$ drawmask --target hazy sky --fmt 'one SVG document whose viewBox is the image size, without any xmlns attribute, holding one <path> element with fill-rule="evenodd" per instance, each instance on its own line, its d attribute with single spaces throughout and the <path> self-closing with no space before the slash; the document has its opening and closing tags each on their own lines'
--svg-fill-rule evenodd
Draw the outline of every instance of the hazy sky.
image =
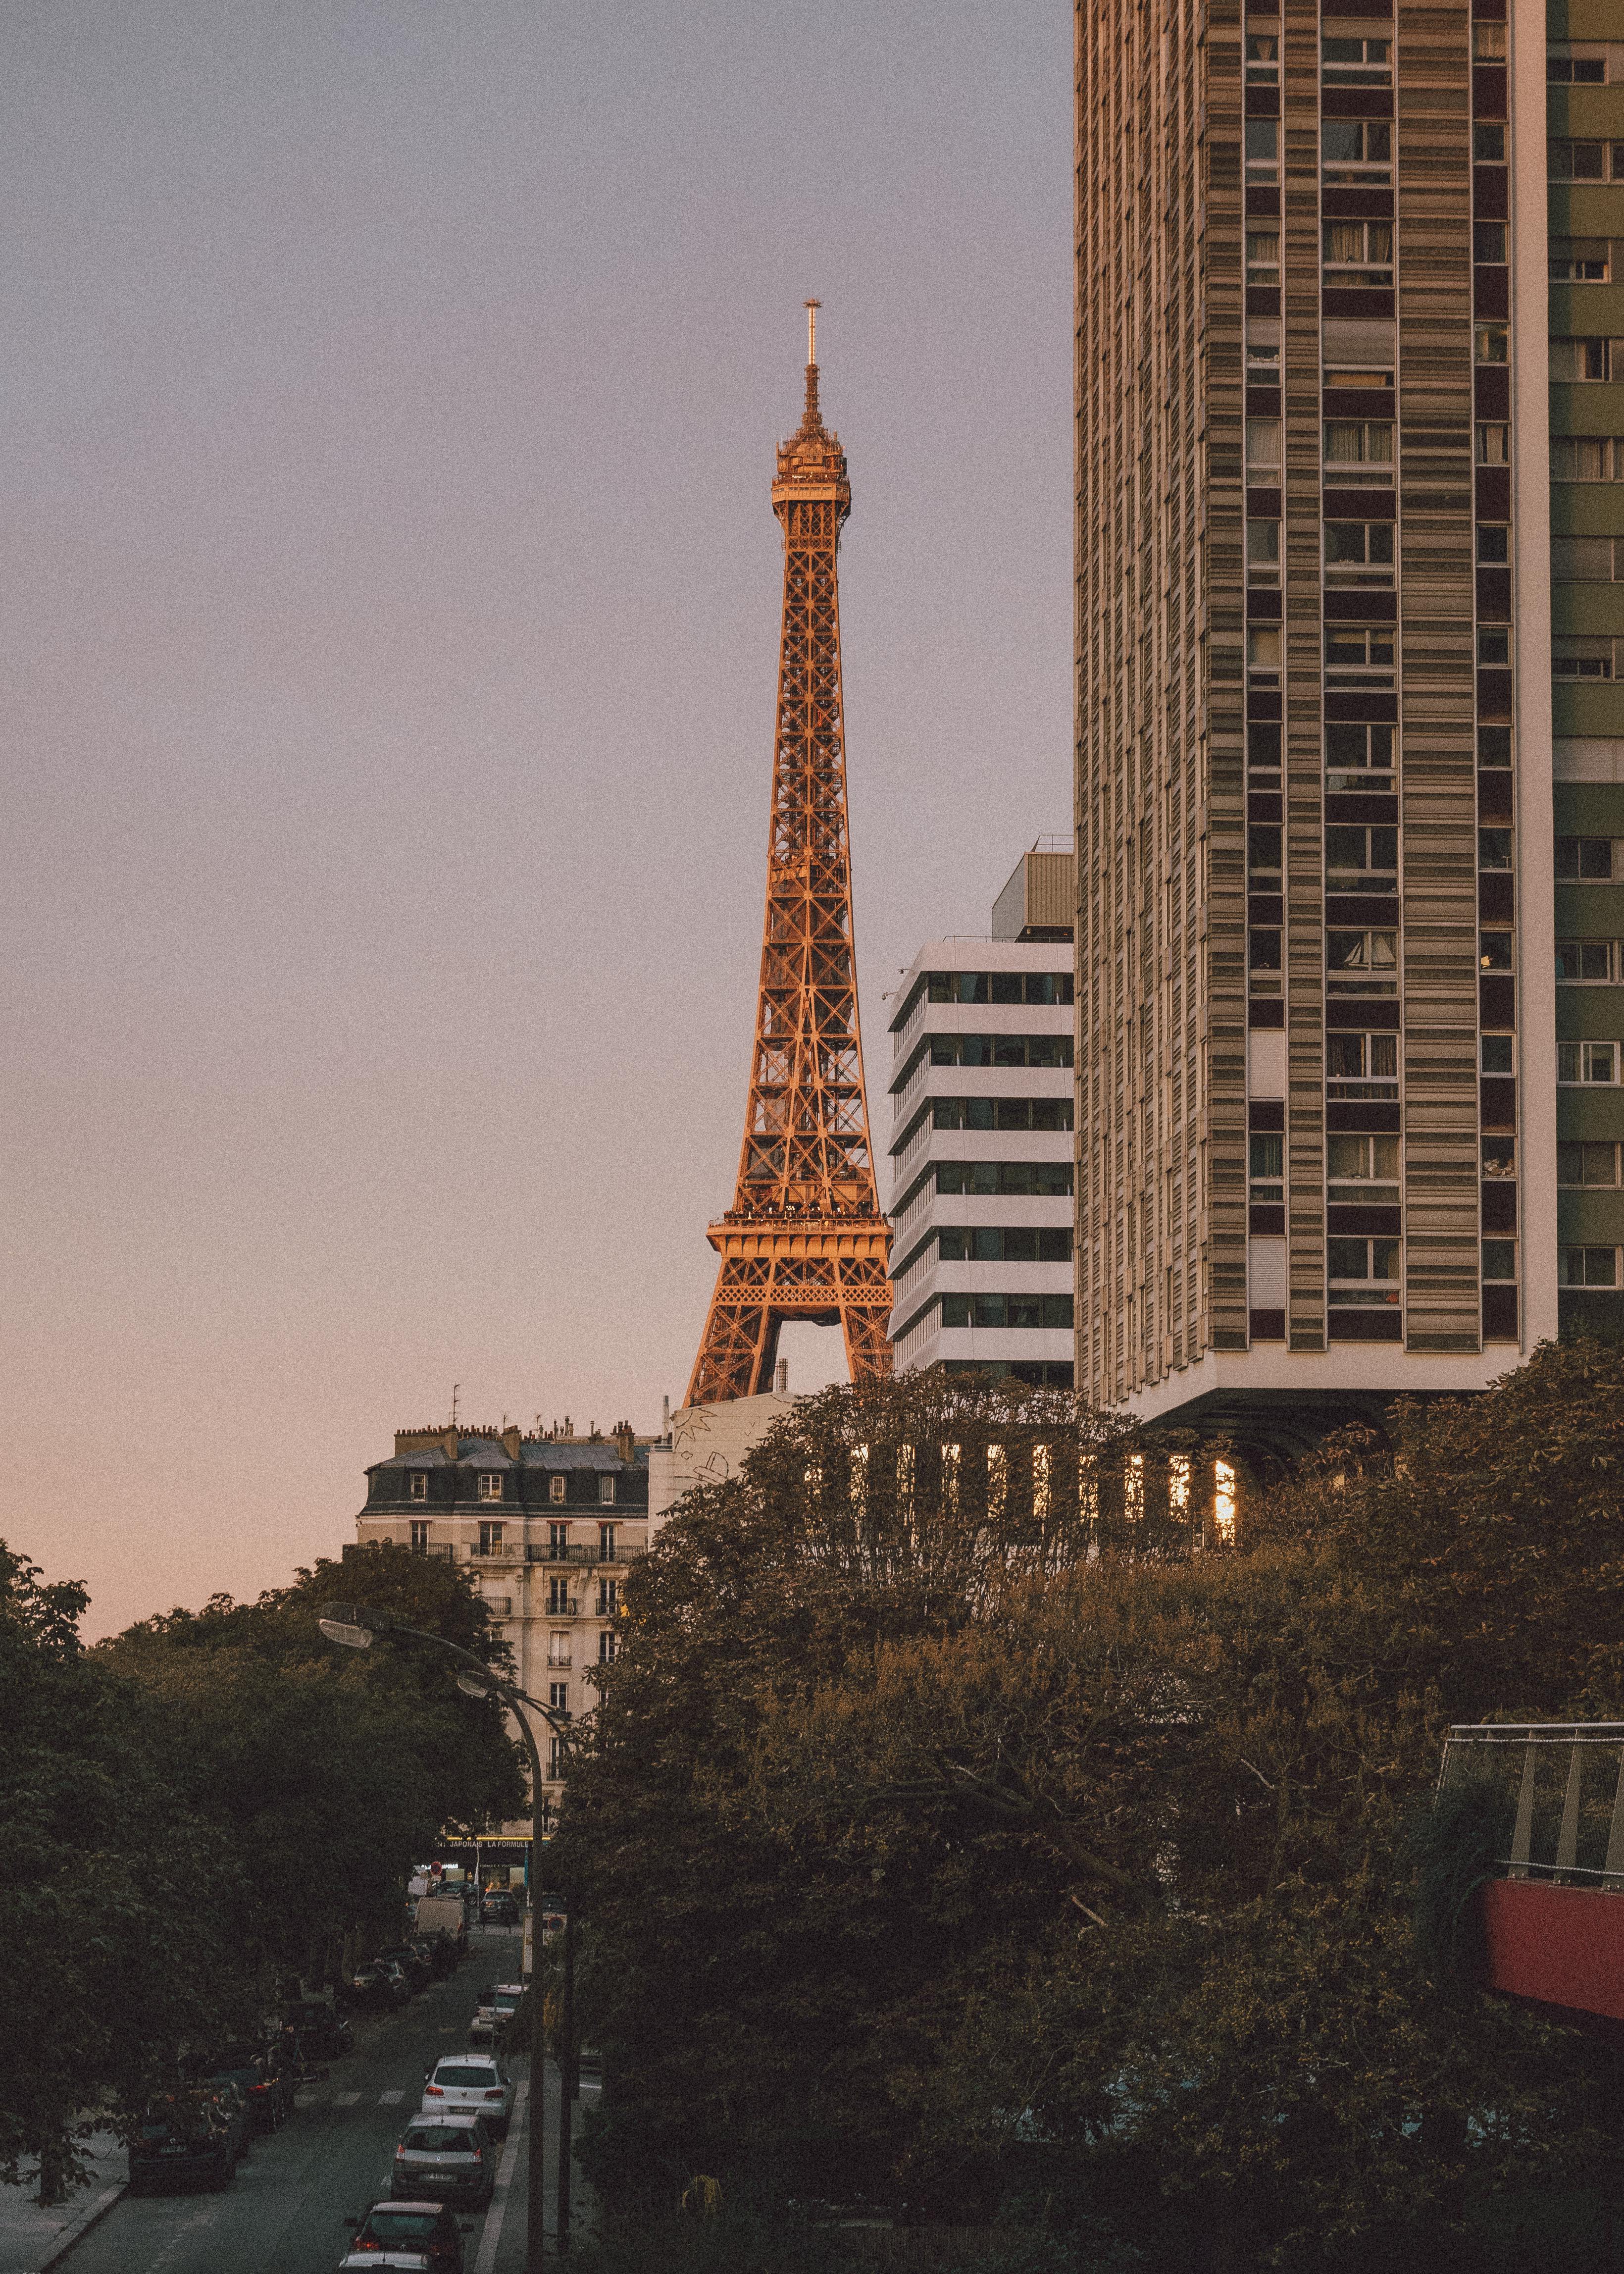
<svg viewBox="0 0 1624 2274">
<path fill-rule="evenodd" d="M 824 410 L 848 450 L 855 501 L 840 558 L 848 743 L 867 1060 L 878 1148 L 890 1139 L 885 990 L 925 937 L 987 930 L 991 900 L 1026 842 L 1069 821 L 1070 19 L 1060 0 L 384 0 L 23 3 L 0 31 L 0 310 L 9 367 L 0 408 L 4 970 L 0 1536 L 93 1591 L 92 1632 L 221 1589 L 249 1594 L 350 1537 L 365 1464 L 390 1453 L 393 1428 L 463 1418 L 658 1423 L 662 1392 L 680 1403 L 715 1272 L 703 1226 L 732 1197 L 759 952 L 781 567 L 771 468 L 801 409 L 804 297 L 818 294 Z"/>
</svg>

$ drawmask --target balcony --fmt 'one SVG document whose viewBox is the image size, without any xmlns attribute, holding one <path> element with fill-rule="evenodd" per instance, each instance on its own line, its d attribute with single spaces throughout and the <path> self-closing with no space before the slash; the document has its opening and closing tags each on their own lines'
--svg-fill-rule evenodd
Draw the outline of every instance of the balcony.
<svg viewBox="0 0 1624 2274">
<path fill-rule="evenodd" d="M 1612 2021 L 1624 2021 L 1624 1905 L 1609 1899 L 1624 1889 L 1624 1723 L 1463 1725 L 1450 1728 L 1441 1780 L 1444 1789 L 1475 1782 L 1496 1794 L 1503 1805 L 1504 1851 L 1482 1891 L 1489 1985 L 1506 1993 Z"/>
<path fill-rule="evenodd" d="M 582 1542 L 556 1547 L 551 1543 L 532 1543 L 526 1549 L 526 1559 L 532 1563 L 563 1565 L 614 1567 L 646 1554 L 646 1547 L 641 1543 L 618 1543 L 613 1554 L 605 1554 L 601 1543 Z"/>
</svg>

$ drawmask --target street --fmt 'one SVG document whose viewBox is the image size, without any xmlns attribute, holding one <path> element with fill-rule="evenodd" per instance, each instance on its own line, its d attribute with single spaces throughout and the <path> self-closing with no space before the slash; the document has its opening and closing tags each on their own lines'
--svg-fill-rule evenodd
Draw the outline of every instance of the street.
<svg viewBox="0 0 1624 2274">
<path fill-rule="evenodd" d="M 470 1954 L 454 1978 L 434 1984 L 392 2015 L 356 2015 L 356 2051 L 301 2090 L 296 2112 L 278 2134 L 255 2138 L 229 2188 L 220 2194 L 125 2196 L 58 2263 L 79 2274 L 333 2274 L 350 2240 L 344 2222 L 387 2195 L 395 2144 L 418 2103 L 424 2073 L 440 2056 L 462 2046 L 478 1986 L 515 1977 L 520 1962 L 520 1934 L 484 1929 L 471 1934 Z M 465 2274 L 521 2274 L 527 2212 L 526 2128 L 531 2114 L 528 2058 L 515 2055 L 508 2065 L 519 2087 L 519 2105 L 498 2166 L 497 2193 L 487 2213 L 462 2213 Z M 550 2069 L 548 2086 L 548 2247 L 553 2248 L 557 2077 Z M 576 2225 L 579 2232 L 581 2194 L 576 2179 Z"/>
</svg>

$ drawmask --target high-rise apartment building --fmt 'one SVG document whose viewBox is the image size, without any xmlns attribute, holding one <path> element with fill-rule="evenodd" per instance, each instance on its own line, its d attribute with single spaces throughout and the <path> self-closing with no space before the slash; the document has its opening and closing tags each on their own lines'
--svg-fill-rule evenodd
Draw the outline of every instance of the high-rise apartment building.
<svg viewBox="0 0 1624 2274">
<path fill-rule="evenodd" d="M 1614 267 L 1624 256 L 1624 12 L 1615 0 L 1574 0 L 1549 9 L 1546 52 L 1553 667 L 1557 989 L 1558 1299 L 1563 1321 L 1613 1321 L 1624 1314 L 1624 1207 L 1620 1157 L 1624 1129 L 1624 290 Z"/>
<path fill-rule="evenodd" d="M 976 1372 L 1066 1388 L 1073 1385 L 1072 918 L 1076 889 L 1072 854 L 1040 842 L 1018 865 L 994 907 L 991 939 L 941 939 L 921 948 L 894 995 L 891 1172 L 895 1306 L 890 1329 L 896 1367 Z"/>
<path fill-rule="evenodd" d="M 1605 1068 L 1556 1037 L 1547 338 L 1589 283 L 1550 284 L 1545 0 L 1441 4 L 1082 0 L 1077 22 L 1078 1355 L 1079 1388 L 1144 1413 L 1244 1418 L 1301 1401 L 1329 1417 L 1348 1397 L 1480 1387 L 1558 1325 L 1558 1067 Z M 1598 862 L 1606 788 L 1564 785 L 1563 862 Z M 1600 233 L 1576 181 L 1552 199 Z"/>
</svg>

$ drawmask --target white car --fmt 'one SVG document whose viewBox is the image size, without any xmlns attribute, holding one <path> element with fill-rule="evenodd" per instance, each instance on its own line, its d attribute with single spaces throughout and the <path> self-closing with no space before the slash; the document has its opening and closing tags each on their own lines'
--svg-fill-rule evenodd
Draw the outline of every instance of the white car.
<svg viewBox="0 0 1624 2274">
<path fill-rule="evenodd" d="M 499 2138 L 507 2135 L 513 2113 L 515 2087 L 494 2056 L 472 2053 L 444 2056 L 426 2076 L 420 2110 L 425 2114 L 451 2111 L 483 2116 L 492 2133 Z"/>
</svg>

